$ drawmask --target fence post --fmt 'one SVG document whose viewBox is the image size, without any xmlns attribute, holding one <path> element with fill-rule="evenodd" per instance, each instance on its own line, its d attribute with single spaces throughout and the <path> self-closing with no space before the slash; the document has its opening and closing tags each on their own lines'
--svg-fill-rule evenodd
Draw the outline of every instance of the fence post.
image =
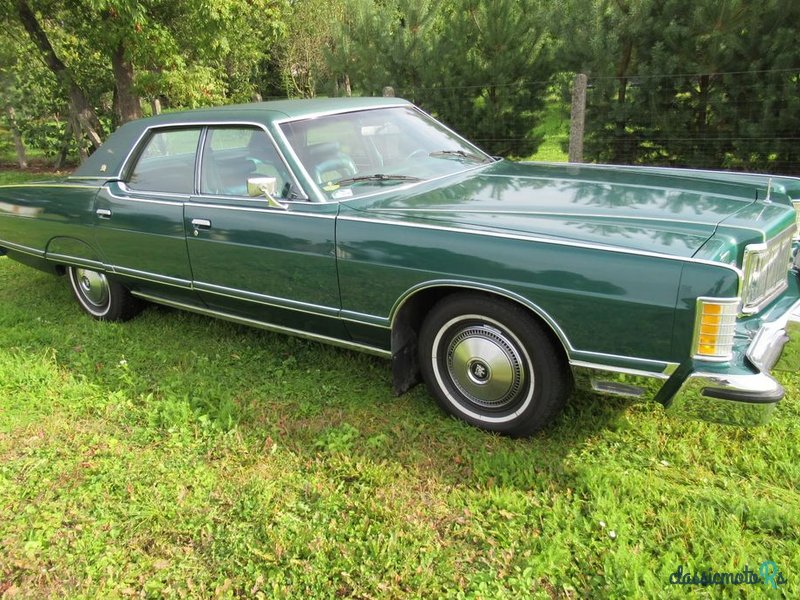
<svg viewBox="0 0 800 600">
<path fill-rule="evenodd" d="M 569 146 L 568 157 L 569 162 L 574 162 L 578 163 L 583 162 L 583 148 L 585 117 L 587 82 L 587 74 L 580 73 L 575 76 L 572 92 L 572 98 L 570 128 Z"/>
</svg>

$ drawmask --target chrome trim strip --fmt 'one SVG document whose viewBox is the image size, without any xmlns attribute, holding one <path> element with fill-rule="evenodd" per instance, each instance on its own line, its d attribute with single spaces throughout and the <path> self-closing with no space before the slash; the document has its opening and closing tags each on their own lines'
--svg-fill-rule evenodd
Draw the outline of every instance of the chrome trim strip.
<svg viewBox="0 0 800 600">
<path fill-rule="evenodd" d="M 6 241 L 0 240 L 0 244 L 7 249 L 41 258 L 46 258 L 45 252 L 33 248 L 18 244 Z"/>
<path fill-rule="evenodd" d="M 580 361 L 570 361 L 576 388 L 598 394 L 627 397 L 650 401 L 655 399 L 669 378 L 668 375 L 632 369 L 613 367 Z"/>
<path fill-rule="evenodd" d="M 174 206 L 184 206 L 184 202 L 169 201 L 146 198 L 123 196 L 117 195 L 111 190 L 110 185 L 105 185 L 101 188 L 107 191 L 108 195 L 115 199 L 140 203 L 147 203 Z M 142 192 L 128 189 L 122 181 L 116 182 L 125 193 L 145 194 L 163 197 L 179 197 L 188 201 L 192 196 L 180 194 L 165 194 L 157 192 Z"/>
<path fill-rule="evenodd" d="M 397 299 L 390 310 L 388 320 L 390 329 L 394 329 L 394 324 L 398 313 L 406 302 L 417 293 L 426 289 L 441 287 L 452 287 L 490 292 L 507 298 L 521 304 L 531 310 L 546 322 L 557 336 L 566 350 L 571 351 L 573 348 L 566 335 L 548 313 L 529 300 L 515 293 L 489 285 L 466 281 L 454 280 L 435 280 L 419 284 L 407 290 Z"/>
<path fill-rule="evenodd" d="M 392 354 L 390 351 L 367 345 L 295 329 L 237 316 L 231 314 L 174 301 L 139 292 L 131 292 L 136 296 L 158 304 L 162 304 L 200 314 L 234 322 L 279 333 L 287 334 L 315 341 L 322 342 L 348 349 L 360 351 L 386 358 L 391 358 Z"/>
<path fill-rule="evenodd" d="M 335 214 L 318 214 L 300 211 L 286 211 L 274 208 L 267 205 L 265 200 L 261 200 L 264 206 L 256 207 L 246 207 L 232 206 L 220 204 L 213 204 L 197 202 L 191 202 L 190 206 L 202 208 L 231 210 L 235 211 L 254 212 L 260 213 L 267 212 L 271 214 L 284 215 L 305 216 L 333 220 L 337 219 Z M 309 202 L 297 203 L 308 205 Z"/>
<path fill-rule="evenodd" d="M 369 314 L 352 311 L 342 310 L 340 313 L 340 320 L 367 325 L 378 328 L 390 330 L 391 326 L 388 322 L 388 318 Z"/>
<path fill-rule="evenodd" d="M 670 375 L 675 372 L 680 365 L 679 364 L 660 360 L 636 357 L 591 351 L 581 350 L 572 348 L 571 350 L 577 354 L 615 361 L 632 361 L 651 365 L 655 368 L 660 369 L 663 374 Z M 630 369 L 629 367 L 613 367 L 623 369 Z M 637 369 L 631 369 L 633 371 Z"/>
<path fill-rule="evenodd" d="M 346 114 L 388 108 L 393 108 L 415 106 L 407 101 L 402 100 L 397 102 L 388 102 L 384 104 L 379 103 L 344 109 L 333 109 L 305 114 L 301 116 L 291 116 L 287 115 L 283 118 L 271 120 L 274 124 L 279 125 L 284 123 L 301 121 L 315 119 L 322 117 L 340 114 Z"/>
<path fill-rule="evenodd" d="M 535 216 L 547 217 L 594 218 L 599 220 L 610 219 L 617 219 L 625 221 L 650 221 L 675 223 L 676 219 L 657 217 L 649 217 L 632 215 L 616 216 L 607 214 L 585 213 L 573 213 L 563 214 L 532 210 L 507 211 L 484 209 L 450 209 L 398 208 L 381 208 L 379 212 L 400 213 L 439 213 L 448 214 L 455 213 L 478 214 Z M 706 222 L 686 220 L 680 220 L 681 224 L 705 226 L 712 230 L 721 227 L 732 229 L 738 229 L 760 233 L 763 235 L 763 231 L 755 227 L 748 227 L 737 225 L 730 225 L 723 223 Z M 486 177 L 501 177 L 493 174 Z"/>
<path fill-rule="evenodd" d="M 20 183 L 16 184 L 8 184 L 0 185 L 0 188 L 57 188 L 80 189 L 88 189 L 97 190 L 100 186 L 96 186 L 80 185 L 64 183 Z M 102 179 L 100 178 L 91 178 L 94 179 Z"/>
<path fill-rule="evenodd" d="M 590 183 L 606 183 L 614 186 L 648 190 L 659 190 L 668 191 L 676 189 L 671 186 L 658 186 L 626 182 L 598 182 L 594 179 L 577 177 L 573 177 L 569 180 Z M 494 174 L 493 177 L 517 179 L 526 179 L 546 181 L 553 181 L 553 177 L 525 175 Z M 741 201 L 752 205 L 756 200 L 755 198 L 749 201 L 744 199 L 740 196 L 734 196 L 723 194 L 716 194 L 718 197 Z M 734 185 L 744 186 L 744 184 L 731 183 Z M 652 175 L 658 176 L 660 173 L 652 173 Z M 581 167 L 585 164 L 581 162 Z"/>
<path fill-rule="evenodd" d="M 709 260 L 678 256 L 654 252 L 636 250 L 617 246 L 607 246 L 590 243 L 583 243 L 567 240 L 540 237 L 535 235 L 514 234 L 475 229 L 466 229 L 402 221 L 395 221 L 372 218 L 345 216 L 340 214 L 338 219 L 344 221 L 359 222 L 426 229 L 509 239 L 571 247 L 588 249 L 656 258 L 681 262 L 708 265 L 727 269 L 734 272 L 741 281 L 742 277 L 742 272 L 738 267 Z"/>
<path fill-rule="evenodd" d="M 99 261 L 55 253 L 46 252 L 44 257 L 48 260 L 81 266 L 91 267 L 96 270 L 106 270 L 107 268 L 105 264 Z"/>
<path fill-rule="evenodd" d="M 604 371 L 611 373 L 653 378 L 666 381 L 670 377 L 671 373 L 663 372 L 653 372 L 641 370 L 622 367 L 618 367 L 595 363 L 577 360 L 570 360 L 569 362 L 572 367 L 576 367 Z"/>
<path fill-rule="evenodd" d="M 113 265 L 108 268 L 109 272 L 145 281 L 189 290 L 193 289 L 191 281 L 173 277 L 151 273 Z"/>
<path fill-rule="evenodd" d="M 208 293 L 237 300 L 244 300 L 255 303 L 281 309 L 286 309 L 317 316 L 328 317 L 339 317 L 340 308 L 335 308 L 265 295 L 236 289 L 229 288 L 208 283 L 195 281 L 193 286 L 196 291 Z"/>
</svg>

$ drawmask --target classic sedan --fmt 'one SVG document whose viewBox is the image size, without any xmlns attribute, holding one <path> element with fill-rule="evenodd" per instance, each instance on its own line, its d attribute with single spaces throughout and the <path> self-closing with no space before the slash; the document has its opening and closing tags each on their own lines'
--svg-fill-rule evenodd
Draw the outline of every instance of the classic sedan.
<svg viewBox="0 0 800 600">
<path fill-rule="evenodd" d="M 481 428 L 511 435 L 528 435 L 554 421 L 574 388 L 656 401 L 681 414 L 737 424 L 763 423 L 785 393 L 770 371 L 796 367 L 800 302 L 797 262 L 800 179 L 675 169 L 520 163 L 493 158 L 408 102 L 396 99 L 359 98 L 269 102 L 168 114 L 125 124 L 71 176 L 59 181 L 0 187 L 0 254 L 67 277 L 80 308 L 98 320 L 123 320 L 133 317 L 147 301 L 364 351 L 391 359 L 394 391 L 401 394 L 422 379 L 445 411 Z"/>
</svg>

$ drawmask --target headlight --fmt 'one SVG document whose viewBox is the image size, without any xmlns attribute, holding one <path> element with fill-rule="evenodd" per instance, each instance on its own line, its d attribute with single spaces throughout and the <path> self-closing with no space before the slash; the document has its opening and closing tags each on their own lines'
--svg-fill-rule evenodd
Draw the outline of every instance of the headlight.
<svg viewBox="0 0 800 600">
<path fill-rule="evenodd" d="M 796 200 L 792 199 L 792 204 L 795 210 L 796 220 L 796 228 L 794 236 L 794 240 L 800 240 L 800 200 Z"/>
<path fill-rule="evenodd" d="M 792 241 L 797 229 L 793 228 L 787 230 L 774 238 L 767 243 L 751 244 L 746 247 L 744 252 L 743 269 L 744 276 L 742 290 L 742 312 L 746 314 L 756 313 L 786 289 L 788 284 L 787 280 L 792 258 Z"/>
<path fill-rule="evenodd" d="M 712 361 L 726 361 L 731 359 L 735 330 L 735 326 L 740 304 L 739 298 L 708 298 L 702 297 L 697 299 L 697 309 L 693 345 L 693 358 Z"/>
</svg>

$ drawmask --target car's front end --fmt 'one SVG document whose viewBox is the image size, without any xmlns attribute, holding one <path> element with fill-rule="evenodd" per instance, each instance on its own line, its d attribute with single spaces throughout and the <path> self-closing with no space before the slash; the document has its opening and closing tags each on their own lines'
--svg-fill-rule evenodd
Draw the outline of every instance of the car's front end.
<svg viewBox="0 0 800 600">
<path fill-rule="evenodd" d="M 797 371 L 800 367 L 800 273 L 797 268 L 798 244 L 798 231 L 795 225 L 765 241 L 747 244 L 741 254 L 741 273 L 739 293 L 732 298 L 714 297 L 698 298 L 692 337 L 691 358 L 676 372 L 674 382 L 659 397 L 673 414 L 742 425 L 756 425 L 766 422 L 786 392 L 771 372 L 778 370 Z"/>
</svg>

